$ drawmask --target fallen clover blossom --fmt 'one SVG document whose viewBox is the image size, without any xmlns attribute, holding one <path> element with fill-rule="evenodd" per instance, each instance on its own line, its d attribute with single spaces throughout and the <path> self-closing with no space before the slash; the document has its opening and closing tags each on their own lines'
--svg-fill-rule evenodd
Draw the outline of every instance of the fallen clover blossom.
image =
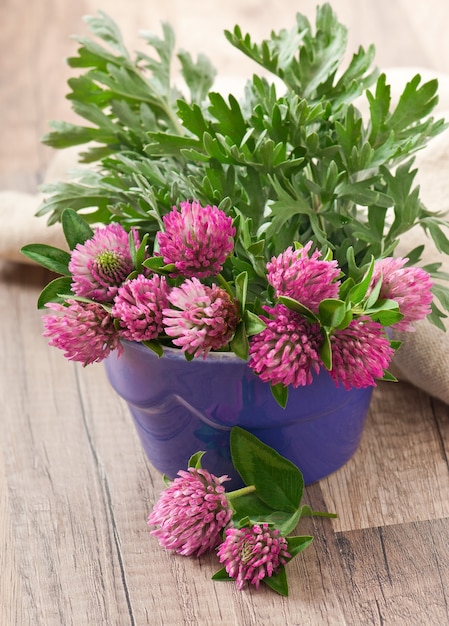
<svg viewBox="0 0 449 626">
<path fill-rule="evenodd" d="M 238 590 L 242 590 L 246 582 L 252 584 L 257 588 L 265 577 L 270 577 L 279 572 L 281 565 L 285 565 L 291 557 L 286 539 L 281 536 L 278 529 L 269 527 L 268 523 L 263 523 L 241 528 L 227 528 L 225 541 L 220 545 L 217 552 L 220 562 L 224 564 L 226 571 L 231 578 L 235 578 Z"/>
<path fill-rule="evenodd" d="M 148 525 L 156 525 L 160 527 L 151 532 L 165 548 L 186 556 L 194 555 L 198 556 L 216 547 L 220 540 L 220 533 L 227 525 L 231 519 L 232 511 L 226 497 L 222 483 L 230 479 L 226 475 L 218 478 L 204 469 L 189 467 L 188 471 L 180 470 L 178 476 L 162 494 L 148 518 Z"/>
<path fill-rule="evenodd" d="M 239 427 L 232 427 L 230 434 L 230 450 L 234 467 L 243 480 L 244 486 L 226 493 L 224 484 L 230 480 L 228 476 L 216 477 L 200 466 L 204 452 L 198 452 L 190 458 L 187 471 L 181 470 L 162 493 L 148 517 L 148 525 L 158 527 L 150 531 L 164 549 L 179 555 L 198 557 L 215 549 L 219 562 L 224 566 L 211 577 L 215 580 L 235 580 L 238 590 L 243 590 L 246 584 L 259 588 L 261 581 L 282 595 L 288 595 L 288 586 L 284 566 L 295 556 L 311 544 L 313 536 L 290 536 L 302 516 L 336 517 L 336 514 L 317 512 L 301 503 L 304 481 L 301 471 L 292 463 L 247 431 Z M 268 521 L 267 515 L 277 522 Z"/>
</svg>

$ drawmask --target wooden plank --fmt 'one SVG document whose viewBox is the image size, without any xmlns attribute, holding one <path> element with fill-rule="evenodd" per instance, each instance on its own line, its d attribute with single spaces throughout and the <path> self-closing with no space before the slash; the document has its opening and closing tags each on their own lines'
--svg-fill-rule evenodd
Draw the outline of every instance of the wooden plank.
<svg viewBox="0 0 449 626">
<path fill-rule="evenodd" d="M 336 540 L 344 573 L 344 580 L 336 576 L 334 580 L 335 589 L 342 601 L 344 613 L 348 624 L 356 623 L 403 626 L 427 624 L 438 626 L 449 621 L 448 603 L 449 591 L 449 527 L 446 519 L 432 522 L 422 522 L 369 529 L 350 533 L 337 534 Z"/>
<path fill-rule="evenodd" d="M 350 462 L 340 471 L 321 482 L 321 487 L 328 508 L 338 512 L 339 518 L 335 526 L 336 530 L 347 530 L 432 519 L 437 519 L 449 516 L 449 472 L 446 454 L 442 454 L 442 445 L 447 447 L 448 433 L 442 415 L 448 416 L 448 408 L 415 388 L 405 384 L 384 383 L 375 391 L 366 427 L 359 450 Z M 438 409 L 439 425 L 436 420 L 434 406 Z M 351 506 L 345 509 L 341 502 L 350 502 Z"/>
<path fill-rule="evenodd" d="M 79 17 L 86 11 L 82 2 L 76 3 L 48 0 L 44 3 L 19 0 L 4 0 L 1 7 L 2 27 L 0 35 L 0 97 L 1 107 L 0 128 L 2 139 L 0 150 L 0 187 L 33 192 L 42 181 L 47 165 L 53 154 L 51 149 L 40 144 L 40 137 L 49 130 L 48 123 L 50 119 L 70 119 L 73 115 L 65 95 L 68 91 L 66 81 L 70 74 L 64 59 L 76 50 L 76 43 L 70 38 L 76 25 L 84 32 L 85 28 Z"/>
</svg>

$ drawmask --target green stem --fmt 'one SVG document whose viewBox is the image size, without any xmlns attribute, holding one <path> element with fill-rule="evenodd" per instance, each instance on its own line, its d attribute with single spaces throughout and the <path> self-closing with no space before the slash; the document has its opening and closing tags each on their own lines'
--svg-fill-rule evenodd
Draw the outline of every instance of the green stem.
<svg viewBox="0 0 449 626">
<path fill-rule="evenodd" d="M 253 492 L 256 491 L 256 487 L 254 485 L 250 485 L 245 487 L 244 487 L 228 493 L 226 495 L 227 499 L 231 501 L 233 499 Z"/>
<path fill-rule="evenodd" d="M 313 511 L 310 514 L 311 516 L 316 517 L 337 518 L 338 518 L 338 515 L 335 513 L 321 512 Z"/>
</svg>

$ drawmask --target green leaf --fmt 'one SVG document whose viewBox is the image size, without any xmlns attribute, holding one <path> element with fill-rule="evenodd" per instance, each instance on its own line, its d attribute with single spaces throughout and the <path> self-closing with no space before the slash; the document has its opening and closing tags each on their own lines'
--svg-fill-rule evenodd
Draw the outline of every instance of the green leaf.
<svg viewBox="0 0 449 626">
<path fill-rule="evenodd" d="M 244 322 L 247 336 L 252 336 L 257 334 L 263 331 L 267 327 L 264 321 L 257 315 L 248 310 L 246 310 L 244 314 Z"/>
<path fill-rule="evenodd" d="M 381 310 L 375 313 L 370 313 L 370 317 L 375 321 L 379 322 L 382 326 L 388 327 L 400 321 L 404 316 L 397 310 Z"/>
<path fill-rule="evenodd" d="M 169 274 L 175 270 L 176 268 L 174 264 L 165 264 L 164 260 L 162 256 L 156 256 L 145 259 L 142 263 L 142 266 L 147 268 L 151 270 L 156 273 L 163 274 Z"/>
<path fill-rule="evenodd" d="M 70 292 L 72 281 L 71 277 L 67 276 L 63 276 L 55 279 L 46 285 L 46 286 L 42 291 L 38 299 L 37 306 L 39 309 L 44 307 L 47 302 L 64 302 L 66 298 L 61 296 L 60 294 L 64 294 Z"/>
<path fill-rule="evenodd" d="M 301 500 L 304 484 L 301 472 L 294 464 L 280 455 L 277 451 L 263 443 L 255 436 L 239 427 L 233 427 L 231 431 L 230 440 L 231 455 L 234 466 L 246 484 L 255 486 L 258 497 L 269 506 L 279 511 L 295 512 L 298 508 Z"/>
<path fill-rule="evenodd" d="M 242 495 L 238 497 L 232 498 L 233 516 L 233 524 L 239 526 L 257 523 L 267 523 L 279 529 L 282 535 L 286 535 L 290 532 L 297 526 L 300 516 L 300 508 L 293 512 L 276 510 L 266 504 L 258 497 L 257 493 L 253 493 Z"/>
<path fill-rule="evenodd" d="M 21 253 L 42 266 L 56 273 L 61 274 L 66 276 L 70 276 L 70 272 L 68 269 L 68 265 L 70 261 L 70 254 L 66 251 L 44 244 L 29 244 L 21 247 Z"/>
<path fill-rule="evenodd" d="M 369 315 L 374 320 L 385 326 L 389 326 L 400 321 L 405 316 L 400 312 L 398 304 L 395 300 L 387 299 L 377 301 L 375 306 L 365 310 L 365 314 Z"/>
<path fill-rule="evenodd" d="M 246 361 L 248 358 L 249 348 L 249 344 L 244 322 L 240 322 L 237 327 L 234 336 L 230 342 L 230 347 L 233 352 L 240 358 Z"/>
<path fill-rule="evenodd" d="M 348 294 L 350 290 L 351 290 L 355 283 L 353 278 L 351 277 L 345 280 L 340 286 L 339 291 L 339 295 L 342 300 L 348 300 Z"/>
<path fill-rule="evenodd" d="M 148 239 L 149 237 L 149 233 L 145 233 L 142 238 L 139 248 L 135 251 L 135 255 L 134 264 L 136 268 L 136 271 L 140 273 L 142 271 L 143 263 L 145 259 Z M 131 236 L 134 243 L 134 239 L 131 230 L 130 233 L 130 238 Z"/>
<path fill-rule="evenodd" d="M 155 340 L 143 340 L 142 344 L 153 351 L 160 358 L 162 357 L 164 353 L 162 345 L 157 341 Z"/>
<path fill-rule="evenodd" d="M 347 311 L 347 306 L 345 302 L 337 299 L 328 298 L 321 301 L 319 305 L 318 314 L 321 324 L 328 327 L 338 327 L 345 319 Z"/>
<path fill-rule="evenodd" d="M 75 248 L 77 244 L 82 244 L 93 236 L 94 232 L 86 221 L 75 211 L 71 209 L 64 209 L 61 220 L 64 233 L 68 245 L 71 250 Z"/>
<path fill-rule="evenodd" d="M 322 333 L 323 341 L 319 351 L 321 359 L 325 367 L 329 372 L 332 368 L 332 349 L 329 332 L 324 328 L 322 328 Z"/>
<path fill-rule="evenodd" d="M 225 567 L 223 567 L 214 574 L 211 578 L 212 580 L 219 581 L 230 581 L 234 579 L 228 575 L 226 571 Z"/>
<path fill-rule="evenodd" d="M 285 566 L 281 565 L 279 569 L 276 573 L 271 576 L 265 576 L 262 580 L 263 583 L 269 587 L 278 594 L 282 596 L 288 596 L 288 586 L 287 577 L 285 569 Z"/>
<path fill-rule="evenodd" d="M 319 322 L 319 318 L 307 307 L 302 304 L 298 301 L 290 297 L 286 296 L 281 296 L 277 299 L 279 303 L 284 305 L 291 310 L 299 313 L 311 321 L 315 322 Z"/>
<path fill-rule="evenodd" d="M 283 383 L 278 383 L 270 386 L 272 395 L 275 400 L 281 408 L 285 408 L 287 404 L 288 400 L 288 387 L 282 384 Z"/>
<path fill-rule="evenodd" d="M 286 517 L 281 521 L 280 519 L 276 524 L 276 528 L 278 528 L 282 536 L 286 536 L 296 528 L 301 517 L 301 511 L 302 507 L 299 507 L 290 517 Z"/>
<path fill-rule="evenodd" d="M 399 100 L 395 110 L 388 121 L 388 128 L 397 132 L 415 123 L 420 118 L 427 116 L 435 106 L 438 101 L 437 90 L 439 82 L 435 79 L 431 80 L 419 87 L 421 80 L 421 76 L 417 73 L 406 85 L 404 90 Z"/>
<path fill-rule="evenodd" d="M 432 301 L 431 306 L 431 313 L 428 317 L 429 321 L 442 331 L 446 333 L 446 328 L 444 322 L 443 324 L 442 319 L 447 318 L 447 315 L 442 312 L 436 305 L 435 301 Z"/>
<path fill-rule="evenodd" d="M 360 304 L 365 297 L 371 282 L 373 272 L 374 268 L 374 258 L 372 258 L 369 267 L 364 276 L 361 282 L 357 284 L 350 290 L 346 299 L 354 304 Z"/>
<path fill-rule="evenodd" d="M 368 309 L 374 306 L 376 303 L 378 299 L 380 292 L 382 284 L 382 276 L 377 282 L 373 288 L 366 301 L 365 306 Z"/>
<path fill-rule="evenodd" d="M 287 542 L 288 546 L 288 550 L 292 557 L 292 558 L 302 551 L 309 547 L 313 540 L 313 536 L 294 536 L 292 537 L 286 537 Z"/>
<path fill-rule="evenodd" d="M 191 467 L 197 469 L 201 469 L 202 467 L 201 460 L 205 453 L 205 451 L 198 451 L 190 457 L 187 467 L 189 468 Z"/>
<path fill-rule="evenodd" d="M 241 310 L 244 311 L 246 306 L 246 302 L 248 285 L 248 272 L 242 272 L 236 277 L 235 281 L 236 297 L 239 302 L 241 306 Z"/>
<path fill-rule="evenodd" d="M 386 370 L 385 370 L 383 375 L 382 380 L 390 382 L 398 382 L 398 379 L 390 372 Z"/>
<path fill-rule="evenodd" d="M 173 482 L 167 475 L 163 474 L 162 477 L 162 479 L 166 487 L 169 487 L 172 483 Z"/>
</svg>

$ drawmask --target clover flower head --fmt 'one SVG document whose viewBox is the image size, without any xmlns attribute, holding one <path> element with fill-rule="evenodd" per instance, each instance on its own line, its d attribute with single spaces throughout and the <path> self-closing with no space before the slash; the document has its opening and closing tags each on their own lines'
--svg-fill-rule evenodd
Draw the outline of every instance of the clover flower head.
<svg viewBox="0 0 449 626">
<path fill-rule="evenodd" d="M 320 259 L 321 254 L 319 250 L 315 250 L 309 257 L 312 242 L 308 242 L 305 246 L 297 250 L 289 247 L 276 257 L 273 257 L 267 265 L 267 281 L 274 287 L 276 297 L 283 296 L 288 296 L 297 300 L 316 313 L 320 302 L 324 299 L 337 297 L 340 283 L 338 279 L 340 272 L 337 261 Z"/>
<path fill-rule="evenodd" d="M 413 323 L 425 318 L 431 311 L 431 304 L 433 297 L 431 290 L 433 284 L 428 273 L 420 267 L 404 267 L 409 259 L 388 257 L 378 260 L 375 264 L 370 289 L 372 289 L 381 277 L 382 281 L 379 297 L 383 299 L 391 299 L 396 301 L 404 317 L 393 326 L 399 331 L 415 331 Z"/>
<path fill-rule="evenodd" d="M 232 510 L 228 503 L 222 483 L 230 479 L 227 475 L 217 477 L 205 470 L 190 467 L 187 471 L 181 470 L 168 488 L 164 490 L 148 518 L 148 525 L 159 526 L 150 533 L 156 536 L 161 546 L 167 549 L 186 556 L 194 555 L 198 556 L 215 548 L 221 540 L 221 532 L 228 524 L 232 515 Z"/>
<path fill-rule="evenodd" d="M 376 385 L 376 378 L 382 378 L 392 358 L 394 351 L 382 325 L 368 317 L 363 316 L 352 320 L 345 329 L 338 329 L 331 335 L 332 367 L 330 374 L 337 385 L 341 383 L 345 389 L 362 388 Z"/>
<path fill-rule="evenodd" d="M 102 302 L 110 302 L 116 294 L 120 286 L 133 269 L 133 263 L 131 257 L 129 243 L 129 236 L 125 229 L 118 223 L 113 223 L 97 229 L 92 238 L 87 240 L 82 244 L 77 244 L 71 254 L 71 259 L 69 263 L 69 270 L 72 274 L 72 289 L 76 295 Z M 133 235 L 136 248 L 139 244 L 138 234 L 133 230 Z"/>
<path fill-rule="evenodd" d="M 147 341 L 156 339 L 163 329 L 162 316 L 162 311 L 168 304 L 167 296 L 169 289 L 165 278 L 155 274 L 148 278 L 140 273 L 136 278 L 126 281 L 118 290 L 112 309 L 112 315 L 119 320 L 120 330 L 120 335 L 123 339 L 131 341 Z"/>
<path fill-rule="evenodd" d="M 174 308 L 167 308 L 163 310 L 163 320 L 166 334 L 173 338 L 173 343 L 196 357 L 201 355 L 205 358 L 210 350 L 218 350 L 226 346 L 235 332 L 239 319 L 238 303 L 223 289 L 216 285 L 208 286 L 203 284 L 196 278 L 186 279 L 181 286 L 172 288 L 167 298 Z"/>
<path fill-rule="evenodd" d="M 87 303 L 74 300 L 67 300 L 68 306 L 53 302 L 47 304 L 48 308 L 58 313 L 57 315 L 43 315 L 44 332 L 42 336 L 50 338 L 49 345 L 56 347 L 64 351 L 64 355 L 67 359 L 81 362 L 85 365 L 101 361 L 108 356 L 111 351 L 117 349 L 120 353 L 122 349 L 112 316 L 99 303 Z"/>
<path fill-rule="evenodd" d="M 258 588 L 261 581 L 266 577 L 270 577 L 278 572 L 281 566 L 285 564 L 291 557 L 286 539 L 280 533 L 278 529 L 270 528 L 266 522 L 248 527 L 226 529 L 226 536 L 224 542 L 219 547 L 217 552 L 220 562 L 224 564 L 227 574 L 232 578 L 236 579 L 237 588 L 241 590 L 247 582 Z"/>
<path fill-rule="evenodd" d="M 226 259 L 233 249 L 235 229 L 232 225 L 232 218 L 227 216 L 223 211 L 214 206 L 209 205 L 202 207 L 198 201 L 180 203 L 180 212 L 176 207 L 163 218 L 165 230 L 157 234 L 160 251 L 166 264 L 174 264 L 178 274 L 187 277 L 204 277 L 219 274 Z"/>
<path fill-rule="evenodd" d="M 319 350 L 322 340 L 319 325 L 308 321 L 301 315 L 289 309 L 283 305 L 278 304 L 271 308 L 265 307 L 272 317 L 261 316 L 266 325 L 265 329 L 251 338 L 249 354 L 250 358 L 249 365 L 262 381 L 294 387 L 303 386 L 311 383 L 313 378 L 312 371 L 318 372 L 321 365 Z"/>
</svg>

